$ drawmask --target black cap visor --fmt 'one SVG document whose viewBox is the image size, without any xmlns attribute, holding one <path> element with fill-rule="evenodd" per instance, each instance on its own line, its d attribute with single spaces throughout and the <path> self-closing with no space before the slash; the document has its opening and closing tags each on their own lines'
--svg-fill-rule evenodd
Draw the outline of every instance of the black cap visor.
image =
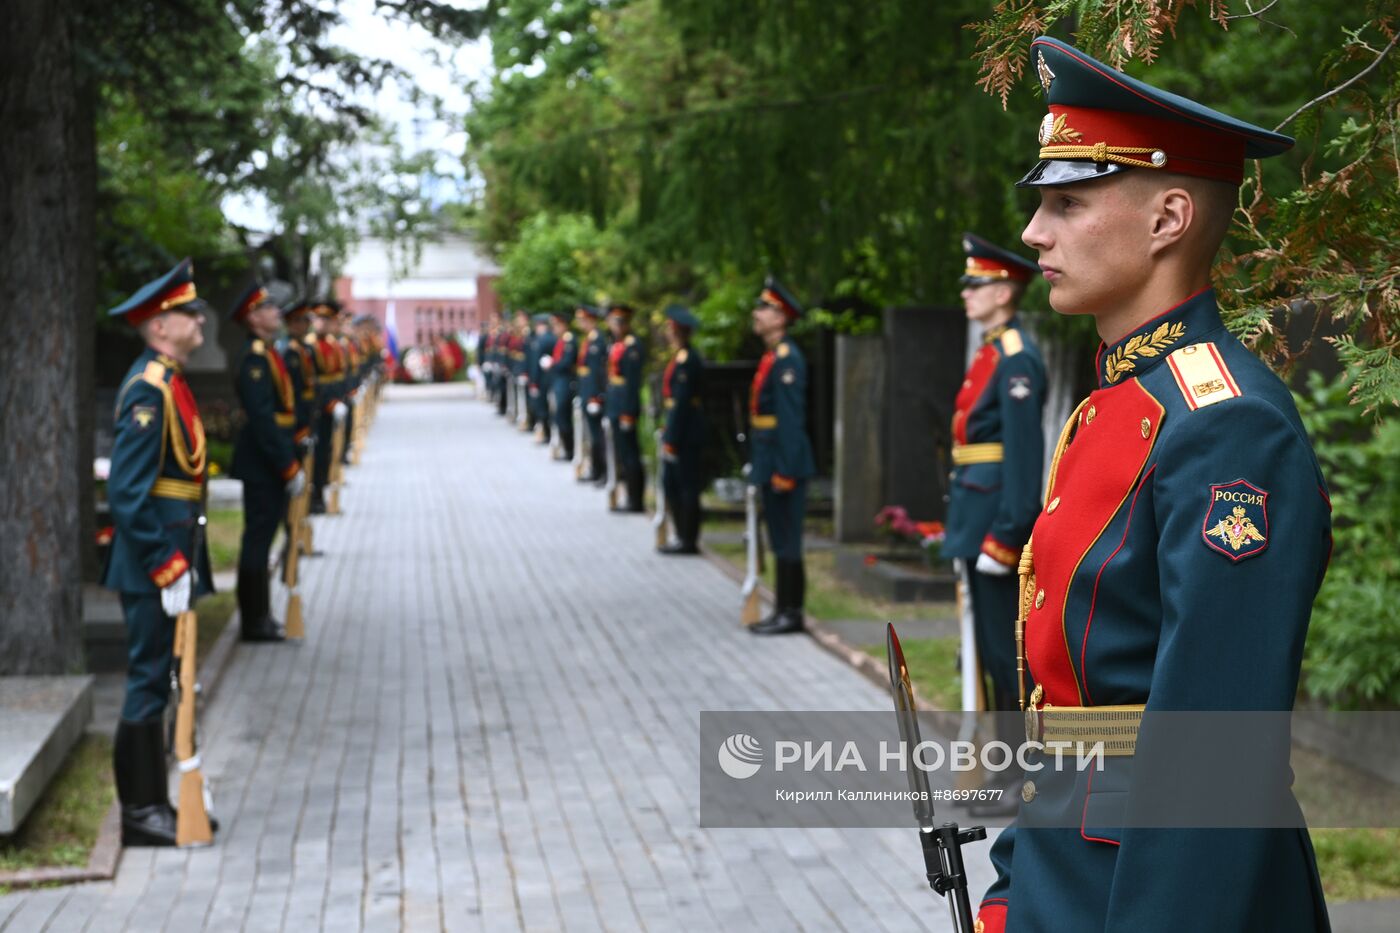
<svg viewBox="0 0 1400 933">
<path fill-rule="evenodd" d="M 1061 186 L 1106 177 L 1126 170 L 1130 167 L 1112 162 L 1097 163 L 1083 160 L 1042 160 L 1021 179 L 1016 183 L 1016 187 Z"/>
</svg>

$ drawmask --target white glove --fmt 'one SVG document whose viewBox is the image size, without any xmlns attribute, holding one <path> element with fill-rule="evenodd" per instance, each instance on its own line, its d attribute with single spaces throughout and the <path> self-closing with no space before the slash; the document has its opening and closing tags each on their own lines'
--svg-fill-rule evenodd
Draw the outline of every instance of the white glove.
<svg viewBox="0 0 1400 933">
<path fill-rule="evenodd" d="M 627 432 L 631 432 L 635 430 L 635 421 L 631 421 L 622 419 L 619 419 L 619 425 L 622 431 Z"/>
<path fill-rule="evenodd" d="M 291 479 L 286 483 L 286 492 L 289 499 L 294 499 L 300 495 L 304 490 L 306 486 L 306 478 L 304 470 L 298 469 Z"/>
<path fill-rule="evenodd" d="M 997 561 L 984 552 L 979 554 L 975 567 L 976 571 L 991 576 L 1005 576 L 1010 574 L 1013 568 Z"/>
<path fill-rule="evenodd" d="M 334 422 L 338 425 L 343 423 L 346 419 L 348 412 L 347 406 L 341 401 L 337 401 L 334 405 L 332 413 Z"/>
<path fill-rule="evenodd" d="M 160 593 L 162 608 L 166 615 L 173 617 L 190 608 L 191 594 L 191 573 L 187 571 L 173 582 L 161 589 Z"/>
<path fill-rule="evenodd" d="M 595 416 L 601 413 L 602 408 L 599 402 L 593 401 L 589 401 L 585 407 L 588 415 Z"/>
<path fill-rule="evenodd" d="M 528 375 L 517 375 L 516 380 L 517 384 L 521 386 L 528 386 Z"/>
<path fill-rule="evenodd" d="M 547 370 L 551 368 L 554 361 L 552 357 L 542 357 L 539 364 L 542 369 Z"/>
</svg>

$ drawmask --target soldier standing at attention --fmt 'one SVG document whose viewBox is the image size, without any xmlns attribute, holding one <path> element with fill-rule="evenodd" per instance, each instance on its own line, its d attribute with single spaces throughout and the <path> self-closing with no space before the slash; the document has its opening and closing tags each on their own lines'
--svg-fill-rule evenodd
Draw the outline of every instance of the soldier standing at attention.
<svg viewBox="0 0 1400 933">
<path fill-rule="evenodd" d="M 549 416 L 548 365 L 543 361 L 552 359 L 555 342 L 555 337 L 550 326 L 550 315 L 541 313 L 532 316 L 531 320 L 533 331 L 529 339 L 528 362 L 529 384 L 529 399 L 532 423 L 535 429 L 537 443 L 548 444 L 551 438 L 551 425 Z"/>
<path fill-rule="evenodd" d="M 316 369 L 317 401 L 318 410 L 315 431 L 314 475 L 310 509 L 311 514 L 325 514 L 324 490 L 329 480 L 334 432 L 345 422 L 346 410 L 341 398 L 344 369 L 343 356 L 332 332 L 332 324 L 337 310 L 329 303 L 319 302 L 313 306 L 315 337 L 312 346 Z"/>
<path fill-rule="evenodd" d="M 698 351 L 690 346 L 691 336 L 700 322 L 689 309 L 678 305 L 671 305 L 666 309 L 667 335 L 674 352 L 663 374 L 661 390 L 664 422 L 660 470 L 666 501 L 678 539 L 676 543 L 662 546 L 659 552 L 669 554 L 697 554 L 701 520 L 700 498 L 702 489 L 701 462 L 705 425 L 702 407 L 704 362 Z"/>
<path fill-rule="evenodd" d="M 627 504 L 613 509 L 620 512 L 642 512 L 645 481 L 637 432 L 637 426 L 641 405 L 640 397 L 643 363 L 642 347 L 635 334 L 630 332 L 633 309 L 625 304 L 615 303 L 608 306 L 607 319 L 612 338 L 608 359 L 608 384 L 606 400 L 606 413 L 612 429 L 613 451 L 619 473 L 627 491 Z"/>
<path fill-rule="evenodd" d="M 296 425 L 293 438 L 298 447 L 298 457 L 303 459 L 312 442 L 316 410 L 316 373 L 314 353 L 307 340 L 311 324 L 310 306 L 303 301 L 283 311 L 283 323 L 287 336 L 278 342 L 278 350 L 286 365 L 292 381 L 296 413 Z"/>
<path fill-rule="evenodd" d="M 549 356 L 542 358 L 542 366 L 554 408 L 554 428 L 560 444 L 560 454 L 556 459 L 572 461 L 575 441 L 573 427 L 573 401 L 575 389 L 575 367 L 578 356 L 578 345 L 570 326 L 571 313 L 566 308 L 551 312 L 550 320 L 555 342 Z"/>
<path fill-rule="evenodd" d="M 1055 450 L 1043 508 L 1021 559 L 1027 729 L 1048 743 L 1086 719 L 1116 735 L 1114 766 L 1090 785 L 1046 767 L 1023 785 L 1021 813 L 991 848 L 998 878 L 981 905 L 978 927 L 986 931 L 1100 930 L 1154 933 L 1192 929 L 1240 931 L 1327 931 L 1327 910 L 1307 829 L 1140 828 L 1122 819 L 1150 802 L 1135 798 L 1135 780 L 1213 765 L 1160 754 L 1160 719 L 1142 717 L 1164 711 L 1289 711 L 1295 702 L 1309 615 L 1330 554 L 1330 507 L 1325 484 L 1287 387 L 1223 326 L 1210 278 L 1212 263 L 1234 216 L 1245 160 L 1284 153 L 1294 141 L 1137 81 L 1057 40 L 1040 37 L 1030 49 L 1050 110 L 1041 126 L 1039 163 L 1017 184 L 1037 188 L 1041 203 L 1021 238 L 1037 252 L 1057 313 L 1092 315 L 1103 342 L 1094 361 L 1099 386 L 1072 415 Z M 1083 814 L 1073 828 L 1046 827 L 1055 813 Z M 1261 791 L 1295 805 L 1281 774 L 1280 785 Z"/>
<path fill-rule="evenodd" d="M 527 430 L 532 427 L 531 416 L 531 407 L 528 402 L 529 369 L 528 360 L 528 344 L 530 337 L 530 315 L 525 309 L 518 309 L 514 315 L 514 328 L 509 341 L 510 369 L 510 377 L 515 383 L 515 403 L 511 413 L 519 423 L 520 430 Z"/>
<path fill-rule="evenodd" d="M 1040 509 L 1044 448 L 1042 421 L 1047 376 L 1038 350 L 1018 325 L 1016 310 L 1027 283 L 1040 271 L 1037 265 L 968 232 L 963 238 L 966 265 L 961 295 L 969 323 L 982 327 L 982 345 L 975 355 L 956 399 L 953 420 L 952 471 L 943 555 L 959 560 L 959 570 L 970 593 L 976 643 L 963 649 L 976 651 L 979 668 L 992 681 L 986 710 L 1017 711 L 1014 622 L 1016 618 L 1019 556 Z"/>
<path fill-rule="evenodd" d="M 578 394 L 583 403 L 585 424 L 590 438 L 590 464 L 581 480 L 601 485 L 606 483 L 606 459 L 608 455 L 603 427 L 603 418 L 607 386 L 608 349 L 607 338 L 599 323 L 599 312 L 595 306 L 580 303 L 575 310 L 575 317 L 583 334 L 578 352 L 577 370 L 578 378 Z"/>
<path fill-rule="evenodd" d="M 804 630 L 805 574 L 802 553 L 802 539 L 808 481 L 816 470 L 806 426 L 807 365 L 799 349 L 787 335 L 787 326 L 804 312 L 800 303 L 770 275 L 752 311 L 753 329 L 767 347 L 755 374 L 750 393 L 750 473 L 747 481 L 760 490 L 765 521 L 776 564 L 776 603 L 773 615 L 749 630 L 758 635 L 780 635 Z"/>
<path fill-rule="evenodd" d="M 270 548 L 278 526 L 285 518 L 287 503 L 302 490 L 306 482 L 293 438 L 296 426 L 296 400 L 291 376 L 273 344 L 281 314 L 262 286 L 254 284 L 235 304 L 230 319 L 246 328 L 249 336 L 237 365 L 236 389 L 245 417 L 235 442 L 231 475 L 243 482 L 244 523 L 239 558 L 237 590 L 242 640 L 254 642 L 283 640 L 282 625 L 271 615 L 268 567 Z"/>
<path fill-rule="evenodd" d="M 340 351 L 343 365 L 340 399 L 344 407 L 344 442 L 342 446 L 341 459 L 343 464 L 349 464 L 351 456 L 351 441 L 356 413 L 356 393 L 361 383 L 363 358 L 353 332 L 353 313 L 348 309 L 342 309 L 336 304 L 336 313 L 331 325 L 337 345 Z"/>
<path fill-rule="evenodd" d="M 163 717 L 169 695 L 175 620 L 200 595 L 212 592 L 208 555 L 202 535 L 196 547 L 196 526 L 202 521 L 207 450 L 202 420 L 181 368 L 203 342 L 202 325 L 209 305 L 197 297 L 191 260 L 185 259 L 167 274 L 145 286 L 108 314 L 138 329 L 146 345 L 123 380 L 115 408 L 114 441 L 107 492 L 115 529 L 102 584 L 119 592 L 126 626 L 128 661 L 125 695 L 114 743 L 114 772 L 122 817 L 123 846 L 174 846 L 176 837 L 176 813 L 169 803 Z"/>
</svg>

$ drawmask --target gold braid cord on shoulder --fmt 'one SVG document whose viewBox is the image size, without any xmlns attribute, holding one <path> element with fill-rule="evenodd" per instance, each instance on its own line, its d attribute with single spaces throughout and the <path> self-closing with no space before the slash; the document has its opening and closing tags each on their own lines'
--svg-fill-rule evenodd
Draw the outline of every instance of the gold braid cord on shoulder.
<svg viewBox="0 0 1400 933">
<path fill-rule="evenodd" d="M 1018 614 L 1016 623 L 1017 673 L 1019 702 L 1022 711 L 1026 710 L 1026 697 L 1024 676 L 1025 666 L 1025 629 L 1036 585 L 1033 557 L 1033 537 L 1023 549 L 1018 567 L 1019 587 Z M 1043 500 L 1048 502 L 1056 480 L 1060 461 L 1072 438 L 1073 432 L 1082 411 L 1089 401 L 1086 397 L 1073 411 L 1061 431 L 1052 459 Z"/>
<path fill-rule="evenodd" d="M 186 443 L 173 393 L 168 383 L 146 372 L 141 378 L 158 389 L 162 394 L 164 405 L 164 431 L 162 439 L 161 465 L 164 463 L 165 437 L 169 437 L 169 448 L 179 468 L 191 477 L 198 478 L 203 475 L 206 461 L 206 440 L 202 423 L 196 414 L 191 430 L 193 436 L 194 450 L 190 450 Z"/>
</svg>

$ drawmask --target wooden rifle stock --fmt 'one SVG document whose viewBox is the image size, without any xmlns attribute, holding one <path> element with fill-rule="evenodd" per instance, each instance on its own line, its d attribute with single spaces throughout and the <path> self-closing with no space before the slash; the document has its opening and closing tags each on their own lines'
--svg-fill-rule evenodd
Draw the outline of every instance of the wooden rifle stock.
<svg viewBox="0 0 1400 933">
<path fill-rule="evenodd" d="M 333 435 L 332 439 L 331 460 L 328 473 L 328 491 L 327 514 L 335 515 L 340 513 L 339 494 L 343 471 L 342 456 L 344 452 L 345 436 L 348 421 L 336 425 L 333 420 L 332 425 Z"/>
<path fill-rule="evenodd" d="M 668 467 L 664 454 L 663 432 L 658 429 L 655 433 L 656 449 L 656 472 L 655 495 L 656 507 L 653 523 L 655 534 L 655 546 L 659 549 L 665 547 L 669 542 L 668 524 L 669 504 L 666 499 L 664 478 L 662 474 Z"/>
<path fill-rule="evenodd" d="M 179 698 L 176 716 L 174 747 L 180 776 L 176 842 L 179 847 L 205 846 L 212 843 L 213 835 L 207 808 L 203 774 L 195 742 L 197 650 L 198 633 L 196 612 L 187 610 L 177 615 L 174 650 L 178 666 Z"/>
<path fill-rule="evenodd" d="M 758 526 L 758 490 L 752 485 L 745 485 L 746 541 L 746 574 L 742 587 L 741 623 L 747 627 L 758 624 L 762 617 L 760 598 L 759 581 L 763 571 L 763 555 L 761 538 Z"/>
</svg>

